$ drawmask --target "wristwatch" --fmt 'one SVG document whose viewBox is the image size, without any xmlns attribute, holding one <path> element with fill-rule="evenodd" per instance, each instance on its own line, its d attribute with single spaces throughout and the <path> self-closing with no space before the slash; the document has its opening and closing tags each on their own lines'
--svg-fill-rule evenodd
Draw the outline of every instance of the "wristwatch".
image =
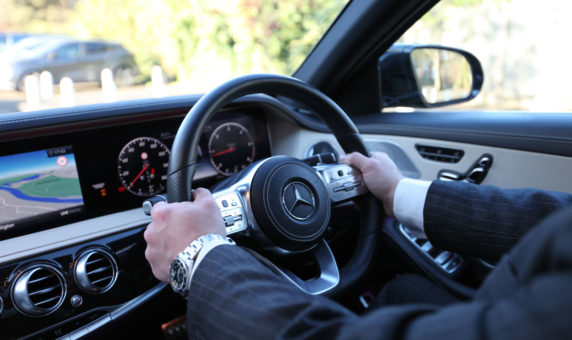
<svg viewBox="0 0 572 340">
<path fill-rule="evenodd" d="M 172 262 L 169 269 L 169 279 L 172 289 L 179 294 L 186 298 L 189 292 L 190 286 L 190 278 L 196 257 L 205 244 L 215 241 L 223 241 L 223 243 L 234 244 L 234 240 L 219 234 L 207 234 L 201 236 L 195 240 L 179 254 Z"/>
</svg>

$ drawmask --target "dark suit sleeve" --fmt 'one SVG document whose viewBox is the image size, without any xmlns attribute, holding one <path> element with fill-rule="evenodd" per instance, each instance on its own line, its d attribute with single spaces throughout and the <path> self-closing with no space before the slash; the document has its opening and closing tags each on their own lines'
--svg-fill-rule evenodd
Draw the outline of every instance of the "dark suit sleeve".
<svg viewBox="0 0 572 340">
<path fill-rule="evenodd" d="M 358 321 L 357 316 L 338 304 L 325 298 L 309 296 L 280 277 L 240 247 L 225 245 L 212 249 L 203 259 L 194 274 L 188 301 L 187 322 L 190 339 L 225 339 L 232 338 L 255 339 L 293 338 L 297 339 L 310 338 L 331 339 L 337 335 L 344 324 Z"/>
<path fill-rule="evenodd" d="M 528 231 L 541 220 L 556 211 L 572 203 L 572 195 L 566 193 L 542 191 L 534 189 L 501 189 L 491 186 L 480 186 L 466 183 L 435 181 L 430 186 L 424 208 L 424 228 L 429 240 L 437 247 L 466 255 L 495 260 L 510 250 L 523 236 Z"/>
<path fill-rule="evenodd" d="M 499 264 L 497 269 L 489 276 L 474 301 L 450 305 L 445 307 L 423 304 L 413 304 L 390 307 L 381 307 L 362 316 L 358 316 L 334 302 L 323 297 L 307 295 L 285 281 L 241 248 L 227 245 L 217 247 L 207 254 L 195 272 L 188 301 L 187 314 L 188 333 L 191 339 L 445 339 L 544 339 L 569 338 L 572 333 L 572 309 L 572 208 L 554 216 L 527 235 Z"/>
<path fill-rule="evenodd" d="M 239 247 L 226 245 L 213 248 L 202 261 L 194 274 L 188 299 L 187 318 L 189 339 L 333 339 L 340 338 L 357 339 L 361 338 L 394 339 L 400 336 L 409 322 L 417 317 L 436 310 L 436 306 L 422 305 L 405 308 L 389 308 L 372 319 L 360 317 L 337 303 L 324 297 L 308 295 L 280 277 L 257 260 L 249 253 Z"/>
</svg>

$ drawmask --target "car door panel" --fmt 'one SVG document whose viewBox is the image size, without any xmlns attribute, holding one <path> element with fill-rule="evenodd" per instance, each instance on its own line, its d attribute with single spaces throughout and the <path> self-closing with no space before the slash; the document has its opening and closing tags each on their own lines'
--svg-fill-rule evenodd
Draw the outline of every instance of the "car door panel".
<svg viewBox="0 0 572 340">
<path fill-rule="evenodd" d="M 572 193 L 572 182 L 565 180 L 566 176 L 572 172 L 572 158 L 568 157 L 525 151 L 481 145 L 423 138 L 398 136 L 365 134 L 364 139 L 368 142 L 379 141 L 394 143 L 401 148 L 421 174 L 421 179 L 430 180 L 437 179 L 440 171 L 449 170 L 464 173 L 484 154 L 491 154 L 494 160 L 490 170 L 482 184 L 488 184 L 506 188 L 533 187 L 541 189 L 567 192 Z M 417 149 L 416 145 L 423 145 L 464 150 L 464 155 L 458 163 L 447 163 L 423 158 Z M 386 151 L 373 148 L 372 151 Z"/>
<path fill-rule="evenodd" d="M 489 141 L 484 139 L 483 144 L 455 142 L 443 139 L 434 139 L 378 133 L 364 133 L 363 138 L 372 151 L 388 152 L 394 159 L 396 153 L 404 156 L 407 160 L 396 160 L 397 164 L 407 177 L 429 180 L 437 179 L 440 171 L 447 170 L 464 173 L 484 154 L 490 154 L 493 158 L 493 163 L 489 172 L 482 183 L 484 185 L 494 185 L 505 188 L 512 188 L 533 187 L 541 189 L 572 193 L 572 182 L 566 179 L 572 171 L 572 157 L 529 151 L 517 150 L 504 147 L 495 147 L 486 145 Z M 274 154 L 288 154 L 303 158 L 308 149 L 314 144 L 323 141 L 330 143 L 338 153 L 343 153 L 334 137 L 328 134 L 309 130 L 299 130 L 297 134 L 287 132 L 298 128 L 285 122 L 275 131 L 271 131 L 274 143 Z M 462 150 L 464 154 L 459 163 L 447 163 L 423 158 L 415 146 L 422 145 Z M 373 126 L 358 125 L 359 130 L 371 130 L 378 127 Z M 387 143 L 394 146 L 393 153 L 388 151 Z M 402 164 L 412 164 L 404 169 Z"/>
<path fill-rule="evenodd" d="M 415 112 L 403 114 L 379 114 L 355 118 L 358 127 L 367 139 L 392 141 L 401 147 L 422 174 L 421 178 L 431 180 L 436 179 L 441 170 L 451 170 L 462 173 L 466 172 L 478 158 L 485 154 L 491 154 L 494 160 L 490 170 L 483 182 L 505 188 L 528 187 L 572 193 L 572 183 L 566 179 L 572 170 L 572 115 L 564 113 L 560 114 L 508 113 L 475 112 L 470 113 L 458 112 Z M 422 145 L 463 150 L 464 155 L 458 163 L 448 163 L 422 158 L 417 149 L 417 145 Z"/>
<path fill-rule="evenodd" d="M 562 113 L 499 112 L 495 111 L 453 111 L 448 109 L 441 111 L 415 111 L 407 113 L 378 113 L 353 117 L 354 121 L 362 133 L 384 134 L 425 138 L 499 147 L 511 149 L 567 156 L 572 156 L 572 114 Z"/>
<path fill-rule="evenodd" d="M 470 113 L 468 118 L 463 112 L 414 112 L 402 114 L 382 113 L 366 117 L 357 117 L 355 121 L 364 138 L 370 145 L 374 142 L 394 143 L 404 152 L 421 174 L 421 178 L 427 180 L 437 179 L 442 171 L 456 172 L 462 174 L 468 171 L 485 155 L 492 158 L 490 169 L 482 181 L 482 185 L 493 185 L 503 188 L 516 188 L 531 187 L 540 189 L 572 193 L 572 183 L 569 179 L 569 175 L 572 171 L 572 122 L 570 114 L 496 113 L 482 111 Z M 443 267 L 439 260 L 443 258 L 441 250 L 435 250 L 427 240 L 412 239 L 400 226 L 397 221 L 386 221 L 383 230 L 397 251 L 402 253 L 417 268 L 459 296 L 470 297 L 472 292 L 460 286 L 444 269 L 448 268 L 448 263 Z M 459 268 L 465 282 L 469 282 L 476 288 L 493 266 L 478 259 L 462 258 Z M 456 150 L 462 152 L 462 156 L 456 163 L 446 158 L 442 161 L 425 157 L 420 153 L 420 146 L 437 150 Z"/>
</svg>

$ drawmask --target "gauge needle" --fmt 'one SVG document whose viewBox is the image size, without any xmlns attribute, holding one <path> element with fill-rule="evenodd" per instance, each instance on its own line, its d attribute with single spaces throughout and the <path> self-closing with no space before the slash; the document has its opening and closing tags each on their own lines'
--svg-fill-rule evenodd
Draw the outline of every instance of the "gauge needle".
<svg viewBox="0 0 572 340">
<path fill-rule="evenodd" d="M 143 168 L 140 172 L 130 184 L 129 187 L 131 188 L 135 182 L 139 179 L 144 172 L 149 168 L 150 164 L 148 164 L 143 167 Z"/>
<path fill-rule="evenodd" d="M 234 147 L 232 147 L 225 150 L 220 151 L 211 155 L 211 157 L 216 157 L 229 153 L 233 152 L 237 149 Z"/>
</svg>

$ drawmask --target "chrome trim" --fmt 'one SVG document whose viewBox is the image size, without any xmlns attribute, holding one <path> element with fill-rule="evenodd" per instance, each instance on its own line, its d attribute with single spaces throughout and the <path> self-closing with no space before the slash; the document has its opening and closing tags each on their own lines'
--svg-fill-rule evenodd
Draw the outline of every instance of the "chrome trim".
<svg viewBox="0 0 572 340">
<path fill-rule="evenodd" d="M 332 203 L 336 203 L 351 199 L 366 193 L 368 190 L 361 174 L 357 169 L 345 164 L 322 164 L 314 167 L 325 186 Z"/>
<path fill-rule="evenodd" d="M 250 200 L 252 180 L 258 169 L 271 158 L 267 158 L 260 161 L 247 172 L 240 175 L 241 177 L 236 183 L 225 189 L 213 193 L 213 195 L 218 204 L 220 198 L 227 195 L 237 195 L 241 202 L 242 213 L 244 217 L 244 224 L 247 226 L 241 230 L 231 231 L 227 228 L 227 234 L 233 234 L 242 231 L 253 234 L 253 236 L 258 237 L 262 242 L 263 248 L 276 248 L 266 237 L 264 233 L 261 230 L 253 214 L 252 209 L 251 200 Z M 221 206 L 219 203 L 219 209 Z"/>
<path fill-rule="evenodd" d="M 51 265 L 45 264 L 36 264 L 24 269 L 16 276 L 14 284 L 12 286 L 11 292 L 12 302 L 15 308 L 21 313 L 27 316 L 36 317 L 49 315 L 57 310 L 61 306 L 65 299 L 67 294 L 67 286 L 64 278 L 58 269 Z M 53 274 L 59 281 L 61 288 L 61 292 L 57 304 L 50 308 L 46 309 L 38 307 L 34 304 L 30 298 L 30 293 L 28 290 L 28 286 L 31 276 L 41 270 L 46 270 Z"/>
<path fill-rule="evenodd" d="M 315 199 L 314 195 L 309 187 L 303 183 L 298 181 L 287 184 L 282 193 L 282 205 L 291 217 L 295 219 L 300 221 L 304 221 L 308 219 L 312 215 L 315 210 Z M 301 217 L 295 215 L 293 211 L 299 203 L 304 204 L 312 208 L 311 212 L 307 216 Z M 286 193 L 291 186 L 294 190 L 295 198 L 294 204 L 290 207 L 287 206 L 286 201 Z M 296 185 L 304 187 L 310 194 L 311 202 L 303 198 L 300 193 Z"/>
<path fill-rule="evenodd" d="M 83 303 L 83 297 L 79 295 L 73 295 L 70 300 L 70 304 L 74 307 L 80 307 Z"/>
<path fill-rule="evenodd" d="M 145 215 L 141 208 L 134 209 L 82 221 L 59 227 L 1 241 L 0 242 L 0 265 L 21 260 L 42 254 L 48 252 L 106 236 L 145 225 L 151 223 L 151 218 Z"/>
<path fill-rule="evenodd" d="M 315 295 L 325 294 L 335 288 L 339 283 L 340 279 L 340 275 L 335 258 L 329 246 L 325 240 L 322 240 L 320 244 L 312 250 L 314 256 L 320 271 L 320 276 L 317 278 L 305 281 L 301 279 L 293 273 L 288 270 L 279 267 L 269 260 L 259 254 L 255 253 L 257 258 L 297 287 L 308 294 Z"/>
<path fill-rule="evenodd" d="M 457 173 L 452 171 L 448 171 L 444 170 L 445 171 L 441 171 L 438 176 L 438 179 L 444 181 L 459 181 L 463 178 L 462 177 L 461 175 Z"/>
<path fill-rule="evenodd" d="M 112 255 L 106 250 L 98 248 L 94 249 L 93 248 L 84 251 L 79 257 L 74 267 L 74 278 L 79 287 L 86 292 L 101 294 L 110 290 L 114 285 L 117 279 L 119 270 L 117 263 Z M 109 284 L 102 288 L 95 286 L 90 280 L 86 271 L 86 266 L 89 258 L 98 253 L 108 260 L 112 271 L 112 277 Z"/>
</svg>

